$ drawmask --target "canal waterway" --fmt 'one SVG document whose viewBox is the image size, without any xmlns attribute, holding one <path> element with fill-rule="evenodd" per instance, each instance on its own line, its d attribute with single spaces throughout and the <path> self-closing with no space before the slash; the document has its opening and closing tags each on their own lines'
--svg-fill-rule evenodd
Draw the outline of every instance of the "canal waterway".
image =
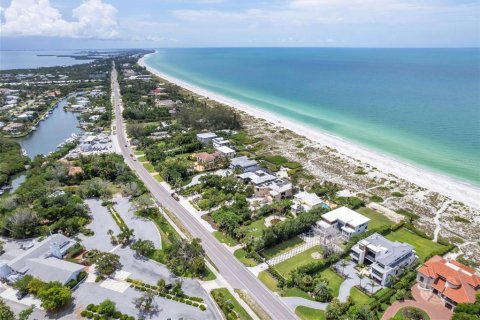
<svg viewBox="0 0 480 320">
<path fill-rule="evenodd" d="M 61 99 L 48 117 L 38 123 L 36 131 L 33 131 L 28 135 L 17 140 L 30 158 L 32 158 L 40 154 L 48 155 L 47 154 L 56 150 L 58 145 L 70 138 L 73 133 L 77 134 L 81 132 L 81 129 L 77 127 L 78 123 L 77 114 L 72 112 L 64 111 L 63 107 L 67 104 L 67 99 Z"/>
</svg>

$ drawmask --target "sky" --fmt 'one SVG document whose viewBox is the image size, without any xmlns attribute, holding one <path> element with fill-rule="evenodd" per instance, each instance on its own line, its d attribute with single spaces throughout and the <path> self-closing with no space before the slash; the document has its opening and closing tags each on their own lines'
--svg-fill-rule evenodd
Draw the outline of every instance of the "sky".
<svg viewBox="0 0 480 320">
<path fill-rule="evenodd" d="M 45 49 L 126 48 L 200 47 L 379 47 L 480 47 L 480 0 L 37 0 L 36 0 L 0 0 L 0 50 Z"/>
</svg>

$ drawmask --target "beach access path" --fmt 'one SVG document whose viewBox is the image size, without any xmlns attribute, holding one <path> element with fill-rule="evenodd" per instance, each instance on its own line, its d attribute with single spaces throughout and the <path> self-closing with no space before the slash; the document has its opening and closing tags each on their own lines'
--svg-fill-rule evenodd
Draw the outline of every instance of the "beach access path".
<svg viewBox="0 0 480 320">
<path fill-rule="evenodd" d="M 178 202 L 172 198 L 168 192 L 133 156 L 133 151 L 128 147 L 122 115 L 122 104 L 119 87 L 117 71 L 113 67 L 112 74 L 112 81 L 113 103 L 115 110 L 115 114 L 116 134 L 121 151 L 126 163 L 136 172 L 138 176 L 149 190 L 155 199 L 174 214 L 193 236 L 201 239 L 203 247 L 207 255 L 223 277 L 232 287 L 246 290 L 253 299 L 274 319 L 297 319 L 297 317 L 281 299 L 270 291 L 243 265 L 207 230 Z"/>
</svg>

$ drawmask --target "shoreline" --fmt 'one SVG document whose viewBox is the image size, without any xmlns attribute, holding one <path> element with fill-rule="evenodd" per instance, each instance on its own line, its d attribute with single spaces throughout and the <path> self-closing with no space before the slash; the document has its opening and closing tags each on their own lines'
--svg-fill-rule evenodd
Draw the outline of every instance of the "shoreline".
<svg viewBox="0 0 480 320">
<path fill-rule="evenodd" d="M 391 156 L 370 150 L 364 147 L 344 139 L 305 125 L 245 103 L 212 92 L 201 88 L 163 73 L 151 67 L 145 62 L 145 58 L 152 54 L 148 54 L 138 60 L 138 64 L 144 67 L 153 74 L 170 82 L 178 85 L 194 93 L 244 112 L 254 117 L 263 119 L 275 125 L 290 130 L 315 142 L 335 149 L 340 153 L 348 157 L 359 160 L 375 167 L 380 171 L 392 174 L 400 178 L 432 191 L 436 192 L 461 202 L 475 209 L 480 209 L 480 200 L 476 200 L 480 197 L 480 187 L 474 185 L 467 182 L 461 181 L 449 176 L 416 166 L 391 157 Z"/>
</svg>

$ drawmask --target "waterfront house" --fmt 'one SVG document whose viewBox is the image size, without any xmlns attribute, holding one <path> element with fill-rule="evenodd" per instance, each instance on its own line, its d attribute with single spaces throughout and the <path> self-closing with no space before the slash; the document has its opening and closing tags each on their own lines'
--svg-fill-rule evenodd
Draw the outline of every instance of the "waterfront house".
<svg viewBox="0 0 480 320">
<path fill-rule="evenodd" d="M 216 150 L 220 155 L 222 157 L 231 158 L 235 157 L 236 153 L 235 150 L 232 149 L 226 146 L 219 146 L 221 147 L 217 147 Z"/>
<path fill-rule="evenodd" d="M 323 200 L 314 193 L 311 193 L 303 191 L 294 195 L 293 205 L 292 206 L 292 210 L 297 213 L 305 212 L 315 208 L 323 207 L 328 208 L 328 207 L 323 201 Z"/>
<path fill-rule="evenodd" d="M 232 159 L 230 164 L 230 168 L 234 170 L 237 170 L 242 173 L 247 172 L 252 172 L 257 170 L 260 169 L 260 168 L 257 161 L 247 158 L 249 157 L 243 156 L 239 156 L 241 157 L 236 157 Z"/>
<path fill-rule="evenodd" d="M 10 123 L 8 124 L 2 128 L 2 131 L 6 133 L 12 134 L 16 134 L 20 132 L 23 129 L 24 125 L 20 123 Z"/>
<path fill-rule="evenodd" d="M 433 256 L 420 267 L 417 271 L 417 276 L 416 280 L 420 289 L 432 292 L 441 298 L 446 308 L 453 309 L 459 303 L 474 303 L 476 299 L 476 295 L 480 290 L 480 277 L 477 271 L 453 259 L 443 258 L 439 256 Z"/>
<path fill-rule="evenodd" d="M 158 107 L 172 108 L 176 107 L 176 102 L 172 101 L 174 100 L 167 99 L 165 100 L 157 100 L 155 101 L 155 105 Z"/>
<path fill-rule="evenodd" d="M 246 183 L 249 183 L 255 186 L 277 179 L 277 177 L 269 173 L 262 169 L 253 172 L 251 171 L 240 174 L 237 176 L 241 179 Z"/>
<path fill-rule="evenodd" d="M 393 276 L 399 276 L 409 267 L 414 265 L 419 260 L 412 246 L 406 243 L 402 243 L 397 241 L 393 242 L 385 238 L 377 233 L 374 234 L 364 239 L 359 241 L 356 245 L 352 247 L 350 255 L 354 263 L 367 265 L 369 269 L 369 277 L 377 283 L 383 286 L 390 285 Z"/>
<path fill-rule="evenodd" d="M 315 228 L 323 233 L 330 233 L 334 231 L 338 231 L 345 240 L 349 240 L 353 236 L 365 232 L 368 228 L 368 224 L 370 219 L 346 207 L 340 207 L 329 212 L 323 215 L 321 220 L 317 221 Z"/>
<path fill-rule="evenodd" d="M 281 200 L 291 198 L 293 194 L 293 185 L 289 181 L 279 178 L 275 178 L 277 179 L 269 181 L 258 185 L 256 188 L 255 197 L 261 197 L 266 198 L 269 202 Z"/>
<path fill-rule="evenodd" d="M 213 144 L 214 147 L 217 148 L 223 146 L 229 147 L 230 146 L 230 142 L 222 137 L 217 137 L 212 140 Z"/>
<path fill-rule="evenodd" d="M 217 137 L 218 136 L 214 133 L 210 132 L 205 132 L 207 133 L 198 133 L 196 136 L 198 141 L 199 141 L 204 144 L 206 144 L 210 143 L 213 139 Z"/>
<path fill-rule="evenodd" d="M 78 264 L 63 260 L 63 257 L 69 248 L 73 246 L 76 242 L 63 235 L 59 234 L 55 234 L 48 237 L 42 241 L 32 246 L 10 261 L 3 260 L 0 264 L 0 278 L 5 279 L 17 279 L 24 275 L 29 274 L 46 282 L 54 281 L 58 281 L 63 285 L 67 283 L 71 280 L 76 279 L 79 273 L 84 270 L 84 266 Z"/>
</svg>

